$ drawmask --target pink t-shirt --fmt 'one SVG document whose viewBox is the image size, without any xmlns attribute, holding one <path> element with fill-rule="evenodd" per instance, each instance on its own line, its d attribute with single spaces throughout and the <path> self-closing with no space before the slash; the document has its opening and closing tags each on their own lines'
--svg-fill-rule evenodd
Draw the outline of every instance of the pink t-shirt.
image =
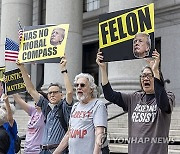
<svg viewBox="0 0 180 154">
<path fill-rule="evenodd" d="M 34 108 L 36 107 L 30 106 L 29 111 L 30 120 L 29 120 L 28 124 L 28 128 L 26 134 L 26 138 L 24 152 L 26 154 L 39 154 L 40 152 L 40 145 L 42 141 L 42 138 L 45 124 L 44 121 L 45 119 L 42 113 L 43 112 L 39 112 Z"/>
</svg>

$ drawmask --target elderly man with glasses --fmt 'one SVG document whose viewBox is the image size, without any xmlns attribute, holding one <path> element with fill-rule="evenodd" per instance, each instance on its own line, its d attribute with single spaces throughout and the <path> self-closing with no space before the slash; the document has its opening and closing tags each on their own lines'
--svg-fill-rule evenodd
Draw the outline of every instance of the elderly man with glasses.
<svg viewBox="0 0 180 154">
<path fill-rule="evenodd" d="M 95 90 L 96 86 L 94 82 L 94 78 L 89 74 L 85 73 L 79 73 L 75 78 L 76 97 L 78 101 L 78 102 L 73 105 L 70 117 L 69 123 L 69 127 L 68 131 L 56 150 L 55 150 L 53 154 L 58 154 L 62 152 L 64 148 L 66 148 L 69 144 L 69 154 L 100 154 L 102 153 L 101 148 L 103 143 L 103 139 L 105 136 L 105 128 L 107 128 L 107 111 L 104 103 L 96 98 L 95 94 Z M 106 146 L 107 154 L 108 152 L 108 147 Z"/>
<path fill-rule="evenodd" d="M 44 130 L 41 148 L 41 154 L 49 154 L 53 152 L 60 142 L 64 136 L 67 130 L 67 125 L 72 106 L 73 92 L 73 88 L 69 79 L 67 70 L 66 69 L 66 65 L 67 61 L 66 61 L 65 57 L 63 57 L 60 62 L 61 69 L 61 73 L 62 73 L 64 78 L 66 91 L 66 96 L 64 100 L 63 98 L 62 89 L 61 85 L 55 83 L 51 84 L 48 88 L 48 99 L 47 99 L 40 94 L 34 87 L 28 76 L 24 66 L 21 64 L 17 63 L 19 68 L 21 71 L 27 89 L 29 93 L 37 104 L 37 106 L 41 107 L 42 113 L 44 114 L 45 118 L 45 122 L 46 122 Z M 67 154 L 68 152 L 66 148 L 63 154 Z"/>
</svg>

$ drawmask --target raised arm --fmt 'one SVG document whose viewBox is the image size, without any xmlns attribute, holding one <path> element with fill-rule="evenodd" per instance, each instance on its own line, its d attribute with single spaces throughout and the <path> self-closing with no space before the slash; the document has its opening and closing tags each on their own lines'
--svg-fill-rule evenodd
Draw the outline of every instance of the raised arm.
<svg viewBox="0 0 180 154">
<path fill-rule="evenodd" d="M 12 110 L 11 111 L 9 100 L 7 95 L 5 94 L 3 94 L 3 99 L 5 103 L 6 107 L 5 105 L 7 113 L 7 119 L 11 127 L 12 127 L 14 122 Z"/>
<path fill-rule="evenodd" d="M 73 104 L 72 103 L 73 95 L 73 88 L 69 78 L 68 73 L 66 67 L 67 61 L 65 57 L 62 57 L 61 61 L 60 62 L 61 74 L 62 72 L 64 80 L 66 91 L 66 100 L 69 105 Z"/>
<path fill-rule="evenodd" d="M 23 110 L 28 113 L 29 113 L 29 105 L 21 98 L 19 94 L 13 94 L 13 97 L 16 103 L 18 103 Z"/>
<path fill-rule="evenodd" d="M 102 86 L 105 99 L 118 105 L 119 106 L 120 106 L 125 110 L 127 110 L 127 108 L 122 98 L 122 96 L 120 92 L 117 92 L 113 90 L 108 80 L 107 72 L 106 67 L 105 61 L 104 63 L 103 61 L 103 55 L 101 51 L 100 50 L 99 48 L 96 59 L 96 63 L 98 64 L 101 72 Z"/>
<path fill-rule="evenodd" d="M 157 51 L 158 50 L 153 51 L 152 56 L 153 59 L 149 60 L 147 60 L 147 61 L 152 69 L 155 79 L 154 82 L 154 87 L 155 95 L 157 102 L 157 106 L 163 111 L 167 113 L 171 113 L 172 111 L 172 107 L 174 103 L 174 96 L 171 92 L 171 94 L 167 94 L 166 89 L 165 91 L 164 83 L 162 83 L 160 76 L 159 66 L 160 60 L 160 55 Z"/>
<path fill-rule="evenodd" d="M 155 78 L 159 79 L 160 80 L 159 66 L 160 60 L 160 55 L 157 51 L 156 49 L 155 51 L 153 51 L 152 55 L 153 61 L 150 61 L 150 67 L 151 67 Z"/>
<path fill-rule="evenodd" d="M 33 98 L 35 102 L 38 102 L 40 98 L 40 95 L 35 88 L 30 79 L 28 75 L 27 71 L 24 66 L 24 64 L 21 64 L 17 62 L 17 65 L 18 67 L 21 71 L 23 78 L 24 81 L 28 92 Z"/>
<path fill-rule="evenodd" d="M 103 56 L 101 51 L 100 50 L 99 48 L 96 59 L 96 62 L 99 66 L 101 73 L 102 84 L 103 86 L 107 84 L 108 82 L 108 78 L 107 74 L 106 65 L 104 61 L 103 63 Z"/>
</svg>

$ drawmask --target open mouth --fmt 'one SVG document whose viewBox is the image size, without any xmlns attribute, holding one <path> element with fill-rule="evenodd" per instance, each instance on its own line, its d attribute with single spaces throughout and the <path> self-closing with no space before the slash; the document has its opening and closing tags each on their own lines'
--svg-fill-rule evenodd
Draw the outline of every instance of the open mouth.
<svg viewBox="0 0 180 154">
<path fill-rule="evenodd" d="M 149 82 L 145 82 L 144 85 L 144 87 L 147 87 L 145 88 L 150 87 L 150 83 Z"/>
</svg>

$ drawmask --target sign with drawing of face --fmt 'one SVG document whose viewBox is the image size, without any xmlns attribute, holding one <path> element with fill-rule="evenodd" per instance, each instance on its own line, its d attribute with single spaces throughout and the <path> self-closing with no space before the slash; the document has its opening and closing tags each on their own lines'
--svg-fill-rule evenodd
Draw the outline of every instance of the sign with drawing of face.
<svg viewBox="0 0 180 154">
<path fill-rule="evenodd" d="M 50 44 L 54 46 L 60 45 L 64 39 L 65 35 L 65 29 L 57 27 L 55 28 L 54 28 L 51 34 L 50 40 Z"/>
<path fill-rule="evenodd" d="M 111 61 L 115 61 L 128 60 L 140 58 L 150 57 L 154 48 L 154 5 L 153 3 L 151 4 L 137 7 L 119 11 L 108 13 L 100 16 L 99 19 L 99 48 L 100 48 L 102 52 L 104 57 L 104 61 L 108 62 Z"/>
<path fill-rule="evenodd" d="M 23 33 L 22 42 L 21 40 L 19 55 L 18 54 L 18 59 L 20 63 L 34 62 L 41 63 L 45 63 L 46 61 L 53 62 L 55 58 L 59 58 L 60 59 L 65 54 L 65 50 L 67 39 L 69 27 L 69 24 L 60 24 L 62 25 L 52 26 L 47 25 L 41 26 L 30 26 L 29 30 L 25 30 Z"/>
<path fill-rule="evenodd" d="M 133 53 L 136 58 L 144 58 L 149 56 L 150 54 L 149 55 L 151 48 L 151 42 L 150 35 L 148 33 L 140 32 L 142 33 L 137 33 L 134 38 L 133 41 Z"/>
</svg>

